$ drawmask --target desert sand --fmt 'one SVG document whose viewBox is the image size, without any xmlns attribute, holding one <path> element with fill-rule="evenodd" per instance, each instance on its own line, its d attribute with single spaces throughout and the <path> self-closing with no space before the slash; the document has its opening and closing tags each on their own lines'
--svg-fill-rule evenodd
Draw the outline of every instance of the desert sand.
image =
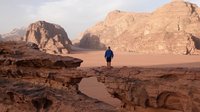
<svg viewBox="0 0 200 112">
<path fill-rule="evenodd" d="M 181 67 L 200 67 L 200 56 L 198 55 L 175 55 L 165 54 L 161 55 L 153 54 L 136 54 L 129 52 L 114 52 L 114 56 L 115 55 L 112 61 L 112 63 L 113 67 L 132 66 L 158 66 Z M 67 55 L 70 56 L 82 59 L 83 61 L 82 65 L 81 63 L 81 68 L 88 67 L 96 67 L 105 66 L 106 64 L 104 57 L 104 51 L 80 51 L 82 52 L 75 51 L 77 52 L 73 52 L 70 54 Z"/>
<path fill-rule="evenodd" d="M 119 67 L 126 66 L 130 67 L 134 66 L 138 66 L 153 67 L 151 66 L 158 67 L 200 67 L 200 56 L 198 55 L 165 55 L 143 54 L 136 54 L 129 52 L 114 52 L 114 57 L 112 62 L 112 66 L 115 67 Z M 79 86 L 80 90 L 87 95 L 110 104 L 114 106 L 120 106 L 120 101 L 117 99 L 112 98 L 106 90 L 106 88 L 103 84 L 99 83 L 95 77 L 89 77 L 91 78 L 83 79 L 81 82 Z M 79 58 L 83 60 L 83 62 L 81 65 L 80 69 L 86 69 L 90 67 L 98 67 L 105 66 L 106 64 L 104 57 L 104 51 L 77 51 L 67 55 L 74 57 Z"/>
</svg>

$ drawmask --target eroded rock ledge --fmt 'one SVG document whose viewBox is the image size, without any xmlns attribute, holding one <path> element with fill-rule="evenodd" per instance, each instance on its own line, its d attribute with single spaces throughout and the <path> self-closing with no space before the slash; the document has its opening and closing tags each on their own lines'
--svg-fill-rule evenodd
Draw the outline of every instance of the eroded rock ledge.
<svg viewBox="0 0 200 112">
<path fill-rule="evenodd" d="M 81 93 L 78 89 L 78 84 L 82 78 L 95 75 L 99 81 L 105 84 L 109 93 L 114 97 L 120 99 L 122 102 L 122 111 L 125 112 L 198 112 L 200 111 L 200 68 L 141 68 L 135 67 L 129 68 L 125 67 L 121 68 L 114 68 L 110 69 L 102 67 L 98 68 L 94 68 L 84 71 L 75 68 L 80 66 L 82 60 L 70 57 L 62 57 L 43 53 L 39 51 L 37 45 L 31 43 L 15 42 L 7 42 L 5 43 L 0 43 L 0 107 L 2 112 L 118 112 L 115 108 L 109 105 L 87 96 Z"/>
<path fill-rule="evenodd" d="M 129 68 L 125 67 L 121 68 L 115 68 L 109 69 L 101 67 L 102 68 L 94 68 L 93 71 L 97 77 L 98 81 L 104 83 L 106 86 L 108 91 L 112 96 L 121 100 L 123 104 L 122 107 L 125 112 L 129 111 L 134 112 L 192 112 L 200 112 L 200 69 L 196 68 L 138 68 L 137 67 Z"/>
<path fill-rule="evenodd" d="M 76 69 L 76 67 L 79 67 L 82 61 L 82 60 L 70 57 L 64 57 L 47 54 L 43 53 L 39 51 L 37 45 L 31 43 L 15 42 L 8 42 L 4 43 L 0 43 L 0 96 L 0 104 L 1 112 L 112 112 L 116 110 L 112 106 L 91 98 L 81 93 L 78 89 L 78 84 L 84 76 L 86 78 L 86 73 L 80 70 Z"/>
</svg>

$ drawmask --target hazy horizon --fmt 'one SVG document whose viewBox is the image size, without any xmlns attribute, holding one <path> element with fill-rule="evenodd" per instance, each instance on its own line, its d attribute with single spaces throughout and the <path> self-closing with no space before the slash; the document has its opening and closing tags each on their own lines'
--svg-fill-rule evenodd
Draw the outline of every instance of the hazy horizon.
<svg viewBox="0 0 200 112">
<path fill-rule="evenodd" d="M 156 0 L 152 1 L 148 0 L 135 1 L 129 0 L 112 0 L 108 1 L 104 0 L 99 1 L 87 0 L 83 1 L 79 0 L 36 0 L 32 1 L 22 0 L 2 0 L 0 6 L 1 19 L 0 20 L 1 27 L 0 30 L 0 34 L 8 33 L 9 32 L 13 29 L 15 28 L 26 27 L 31 23 L 40 20 L 44 20 L 48 22 L 58 24 L 62 26 L 68 34 L 70 39 L 74 39 L 78 34 L 86 30 L 87 28 L 104 19 L 108 13 L 114 10 L 120 10 L 130 12 L 151 12 L 165 4 L 171 1 L 172 0 Z M 187 1 L 200 5 L 200 0 L 187 0 Z"/>
</svg>

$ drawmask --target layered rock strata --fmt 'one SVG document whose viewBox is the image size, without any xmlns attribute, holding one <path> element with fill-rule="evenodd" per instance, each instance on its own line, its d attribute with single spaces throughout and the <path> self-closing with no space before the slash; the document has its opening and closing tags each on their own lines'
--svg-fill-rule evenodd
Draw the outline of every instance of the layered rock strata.
<svg viewBox="0 0 200 112">
<path fill-rule="evenodd" d="M 139 68 L 135 67 L 131 68 L 124 67 L 122 68 L 114 68 L 110 69 L 106 68 L 96 68 L 92 71 L 97 75 L 98 81 L 104 83 L 107 88 L 108 92 L 115 98 L 121 99 L 123 105 L 122 106 L 122 110 L 126 112 L 128 111 L 133 112 L 200 112 L 200 76 L 199 78 L 200 70 L 197 68 Z"/>
<path fill-rule="evenodd" d="M 70 57 L 64 57 L 47 54 L 39 51 L 39 49 L 36 44 L 31 43 L 15 42 L 5 42 L 0 44 L 0 96 L 0 107 L 2 112 L 117 112 L 112 106 L 91 98 L 81 93 L 78 89 L 78 84 L 84 76 L 86 78 L 86 73 L 80 70 L 75 69 L 81 65 L 82 60 Z"/>
</svg>

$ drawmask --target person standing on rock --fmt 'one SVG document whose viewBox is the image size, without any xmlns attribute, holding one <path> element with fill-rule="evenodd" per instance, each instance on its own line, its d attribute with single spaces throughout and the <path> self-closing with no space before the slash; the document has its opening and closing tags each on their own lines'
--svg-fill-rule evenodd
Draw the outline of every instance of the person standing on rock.
<svg viewBox="0 0 200 112">
<path fill-rule="evenodd" d="M 109 46 L 105 53 L 105 58 L 107 62 L 107 67 L 110 68 L 111 68 L 111 61 L 114 56 L 113 52 L 110 47 L 111 46 Z"/>
</svg>

